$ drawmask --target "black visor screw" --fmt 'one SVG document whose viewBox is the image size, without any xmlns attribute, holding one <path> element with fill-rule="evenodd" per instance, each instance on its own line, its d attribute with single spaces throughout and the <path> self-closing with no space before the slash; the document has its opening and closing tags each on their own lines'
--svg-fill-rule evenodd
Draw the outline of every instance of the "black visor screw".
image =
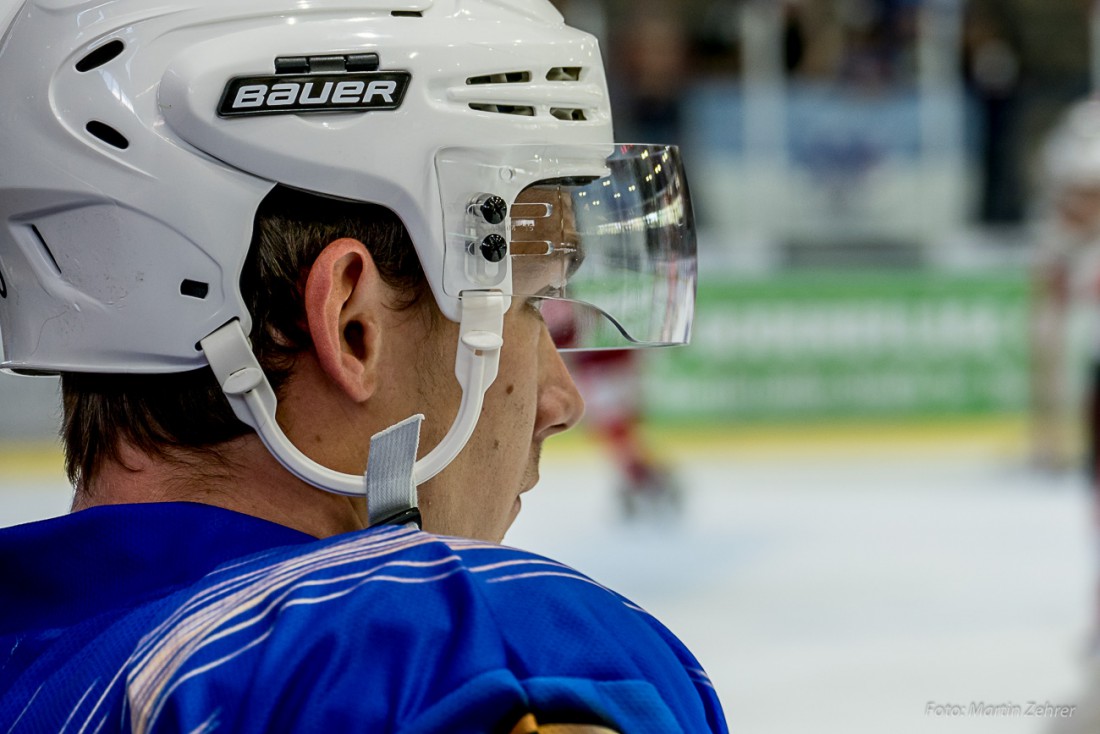
<svg viewBox="0 0 1100 734">
<path fill-rule="evenodd" d="M 502 261 L 507 254 L 508 245 L 504 237 L 498 234 L 490 234 L 485 238 L 480 246 L 481 253 L 486 260 L 492 263 L 498 263 Z"/>
<path fill-rule="evenodd" d="M 493 195 L 486 195 L 479 199 L 478 204 L 480 213 L 489 224 L 495 225 L 502 224 L 508 213 L 508 207 L 506 202 L 501 197 Z"/>
</svg>

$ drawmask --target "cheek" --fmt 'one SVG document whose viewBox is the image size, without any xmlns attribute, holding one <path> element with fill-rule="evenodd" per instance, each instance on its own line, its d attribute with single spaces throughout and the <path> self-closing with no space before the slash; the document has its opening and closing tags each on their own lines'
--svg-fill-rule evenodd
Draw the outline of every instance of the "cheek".
<svg viewBox="0 0 1100 734">
<path fill-rule="evenodd" d="M 516 443 L 523 440 L 529 441 L 532 437 L 537 405 L 537 381 L 524 374 L 508 371 L 502 360 L 500 376 L 487 397 L 487 403 L 491 400 L 491 405 L 487 405 L 486 414 L 490 414 L 497 425 L 497 444 Z"/>
<path fill-rule="evenodd" d="M 487 413 L 491 410 L 493 420 L 498 422 L 501 430 L 495 432 L 500 443 L 531 442 L 538 398 L 538 349 L 541 324 L 533 315 L 521 313 L 510 323 L 506 319 L 505 346 L 502 352 L 498 376 L 487 397 Z"/>
<path fill-rule="evenodd" d="M 510 390 L 506 390 L 507 398 L 514 400 L 521 400 L 534 396 L 537 391 L 539 368 L 539 348 L 544 327 L 540 317 L 533 312 L 517 314 L 516 324 L 511 328 L 505 327 L 505 346 L 502 350 L 499 377 Z"/>
</svg>

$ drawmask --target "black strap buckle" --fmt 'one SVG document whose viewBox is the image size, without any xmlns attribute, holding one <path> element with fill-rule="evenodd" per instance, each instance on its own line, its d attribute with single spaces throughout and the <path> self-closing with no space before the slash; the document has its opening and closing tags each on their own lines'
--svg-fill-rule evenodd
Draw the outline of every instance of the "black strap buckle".
<svg viewBox="0 0 1100 734">
<path fill-rule="evenodd" d="M 417 507 L 413 507 L 399 512 L 376 523 L 371 527 L 376 527 L 390 525 L 401 525 L 414 524 L 421 530 L 423 526 L 421 513 Z"/>
</svg>

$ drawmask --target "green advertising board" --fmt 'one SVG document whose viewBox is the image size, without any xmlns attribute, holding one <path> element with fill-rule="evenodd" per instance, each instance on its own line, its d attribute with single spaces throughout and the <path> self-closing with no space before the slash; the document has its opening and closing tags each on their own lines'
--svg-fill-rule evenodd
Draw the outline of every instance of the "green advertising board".
<svg viewBox="0 0 1100 734">
<path fill-rule="evenodd" d="M 701 277 L 692 346 L 655 352 L 645 355 L 645 396 L 650 413 L 658 419 L 732 423 L 769 421 L 978 416 L 1024 411 L 1027 400 L 1029 283 L 1023 271 L 957 275 L 923 272 L 798 273 L 757 278 Z"/>
</svg>

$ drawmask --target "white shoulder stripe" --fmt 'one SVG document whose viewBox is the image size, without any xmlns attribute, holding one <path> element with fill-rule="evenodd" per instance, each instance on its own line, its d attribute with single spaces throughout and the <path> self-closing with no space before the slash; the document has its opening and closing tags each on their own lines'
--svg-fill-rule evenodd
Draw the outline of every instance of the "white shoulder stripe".
<svg viewBox="0 0 1100 734">
<path fill-rule="evenodd" d="M 67 730 L 73 718 L 84 702 L 100 682 L 98 677 L 86 690 L 77 702 L 62 726 L 61 731 L 62 733 Z"/>
<path fill-rule="evenodd" d="M 290 607 L 326 604 L 345 597 L 368 584 L 431 584 L 460 573 L 479 574 L 485 583 L 496 584 L 539 578 L 563 578 L 582 582 L 612 593 L 603 586 L 563 564 L 515 550 L 482 542 L 433 536 L 410 529 L 397 529 L 385 533 L 353 534 L 305 552 L 267 561 L 263 555 L 225 565 L 206 577 L 211 582 L 144 637 L 100 697 L 84 724 L 86 729 L 100 714 L 109 692 L 124 681 L 129 716 L 133 734 L 144 734 L 154 728 L 172 693 L 188 681 L 210 673 L 262 643 L 272 634 L 271 617 Z M 424 561 L 393 557 L 425 544 L 441 550 L 445 555 Z M 196 668 L 188 668 L 196 656 L 221 644 L 226 652 Z M 206 734 L 218 725 L 215 714 L 191 734 Z M 480 565 L 465 565 L 463 555 L 476 551 Z M 103 727 L 106 714 L 98 722 Z"/>
<path fill-rule="evenodd" d="M 565 565 L 552 561 L 544 559 L 522 559 L 520 560 L 502 561 L 502 562 L 480 566 L 469 567 L 469 570 L 474 573 L 485 573 L 505 568 L 520 566 L 541 566 L 546 565 L 565 570 L 571 570 Z"/>
</svg>

